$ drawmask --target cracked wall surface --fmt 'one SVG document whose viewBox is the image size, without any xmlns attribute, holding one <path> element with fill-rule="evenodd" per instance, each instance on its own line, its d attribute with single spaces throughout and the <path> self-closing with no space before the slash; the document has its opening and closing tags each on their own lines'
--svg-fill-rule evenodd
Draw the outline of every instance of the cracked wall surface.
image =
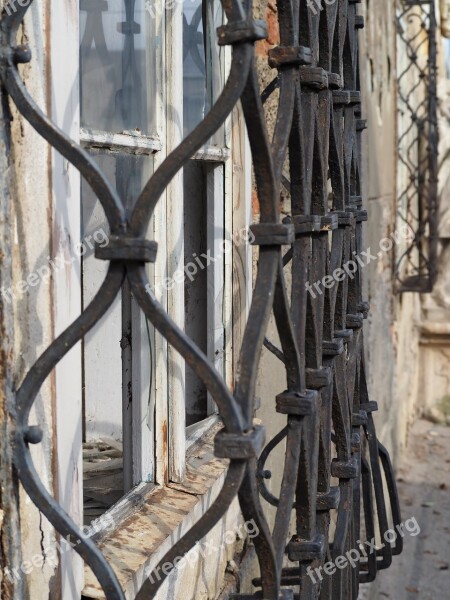
<svg viewBox="0 0 450 600">
<path fill-rule="evenodd" d="M 0 148 L 1 161 L 5 161 L 5 150 L 9 159 L 8 172 L 0 167 L 0 187 L 3 191 L 1 200 L 5 207 L 1 217 L 8 215 L 8 222 L 3 224 L 10 237 L 10 246 L 2 254 L 2 328 L 9 324 L 11 333 L 10 350 L 6 360 L 8 373 L 2 372 L 2 387 L 8 374 L 12 379 L 5 383 L 16 389 L 30 367 L 51 341 L 53 336 L 51 279 L 42 278 L 27 294 L 20 293 L 19 282 L 48 262 L 48 256 L 52 254 L 51 193 L 51 173 L 49 167 L 50 153 L 47 145 L 18 114 L 10 102 L 4 110 L 10 113 L 11 120 L 6 123 L 0 119 L 1 138 L 10 130 L 12 142 L 8 151 L 5 147 Z M 7 571 L 3 570 L 3 586 L 16 588 L 14 598 L 42 598 L 42 590 L 57 589 L 56 566 L 47 563 L 42 548 L 54 542 L 53 530 L 35 507 L 23 490 L 19 488 L 17 502 L 19 506 L 15 524 L 21 531 L 21 555 L 9 556 Z M 47 28 L 48 2 L 34 3 L 19 35 L 19 43 L 30 43 L 34 61 L 21 70 L 28 90 L 43 110 L 47 112 L 49 101 L 46 58 L 48 47 Z M 40 477 L 48 489 L 53 493 L 53 401 L 51 377 L 43 386 L 30 417 L 30 424 L 42 424 L 44 431 L 44 442 L 33 449 L 33 455 Z M 2 488 L 11 486 L 10 465 L 2 464 Z M 8 437 L 1 436 L 2 455 L 9 448 Z M 3 432 L 7 415 L 5 406 L 1 414 Z M 3 508 L 6 513 L 15 509 L 11 505 Z M 10 535 L 5 528 L 3 534 Z"/>
</svg>

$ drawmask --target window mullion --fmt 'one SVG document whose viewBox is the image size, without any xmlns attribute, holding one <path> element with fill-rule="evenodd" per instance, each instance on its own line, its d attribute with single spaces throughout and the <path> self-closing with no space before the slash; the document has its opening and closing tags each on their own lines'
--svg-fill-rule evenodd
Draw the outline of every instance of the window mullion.
<svg viewBox="0 0 450 600">
<path fill-rule="evenodd" d="M 223 304 L 224 326 L 224 379 L 231 390 L 233 386 L 233 338 L 232 334 L 233 326 L 233 260 L 234 244 L 226 248 L 228 249 L 224 254 L 224 285 Z M 233 225 L 233 178 L 234 174 L 233 165 L 233 161 L 230 159 L 224 163 L 224 235 L 227 240 L 232 239 Z M 226 138 L 231 146 L 231 133 L 230 120 L 226 124 Z"/>
<path fill-rule="evenodd" d="M 213 257 L 207 268 L 207 344 L 208 356 L 222 376 L 224 375 L 224 288 L 224 257 L 226 248 L 223 244 L 224 237 L 224 164 L 212 166 L 207 166 L 206 184 L 207 188 L 207 253 Z M 215 404 L 209 393 L 207 411 L 210 415 L 216 411 Z"/>
<path fill-rule="evenodd" d="M 162 150 L 162 144 L 158 135 L 148 136 L 141 133 L 133 132 L 128 132 L 116 133 L 108 131 L 101 131 L 85 128 L 81 128 L 80 135 L 80 141 L 83 146 L 92 149 L 127 153 L 138 155 L 149 155 Z"/>
<path fill-rule="evenodd" d="M 52 272 L 54 333 L 55 338 L 77 319 L 81 312 L 80 258 L 74 254 L 73 242 L 79 238 L 81 216 L 80 205 L 80 173 L 52 148 L 51 155 L 51 176 L 53 192 L 53 229 L 52 256 L 64 256 L 65 266 Z M 56 431 L 55 493 L 61 506 L 79 526 L 83 524 L 82 461 L 82 368 L 81 344 L 77 344 L 55 367 L 53 384 L 55 393 Z M 79 135 L 79 89 L 78 85 L 79 63 L 79 28 L 78 17 L 67 3 L 58 2 L 51 7 L 49 28 L 51 40 L 48 60 L 51 86 L 47 91 L 51 94 L 51 117 L 54 123 L 77 142 Z M 79 598 L 84 584 L 83 562 L 74 550 L 63 552 L 59 558 L 61 597 L 73 600 Z M 70 119 L 67 119 L 67 107 L 71 107 Z M 61 46 L 66 50 L 62 54 Z"/>
<path fill-rule="evenodd" d="M 167 92 L 167 125 L 166 144 L 168 153 L 179 145 L 183 138 L 183 96 L 180 92 L 183 88 L 183 3 L 175 2 L 164 11 L 166 15 L 166 47 L 167 71 L 171 75 L 166 78 Z M 179 171 L 167 189 L 167 268 L 169 280 L 167 287 L 169 315 L 180 328 L 184 329 L 185 306 L 184 301 L 184 281 L 171 279 L 172 275 L 184 270 L 184 245 L 183 170 Z M 185 478 L 185 450 L 186 446 L 185 433 L 185 362 L 171 346 L 168 352 L 168 417 L 169 479 L 178 483 Z"/>
<path fill-rule="evenodd" d="M 231 390 L 233 386 L 233 271 L 233 263 L 234 243 L 230 250 L 224 254 L 224 297 L 223 301 L 224 327 L 224 378 Z M 224 126 L 224 139 L 225 149 L 229 154 L 229 158 L 224 165 L 224 227 L 225 237 L 234 239 L 232 235 L 233 231 L 233 216 L 234 212 L 233 201 L 234 164 L 232 154 L 232 132 L 233 115 L 237 109 L 235 107 L 226 120 Z M 232 54 L 230 46 L 221 47 L 222 56 L 221 65 L 223 82 L 227 80 L 231 64 Z M 247 168 L 245 163 L 239 165 L 241 170 Z M 242 195 L 245 204 L 246 197 Z M 238 132 L 244 136 L 245 132 Z M 240 134 L 236 141 L 240 139 Z"/>
<path fill-rule="evenodd" d="M 237 105 L 232 114 L 232 121 L 231 126 L 233 143 L 230 164 L 232 171 L 232 188 L 231 193 L 232 219 L 232 238 L 242 240 L 242 231 L 248 231 L 250 225 L 253 221 L 252 208 L 252 185 L 251 152 L 242 108 Z M 248 244 L 240 243 L 233 246 L 233 252 L 232 297 L 234 298 L 233 309 L 232 344 L 232 370 L 235 374 L 237 370 L 245 328 L 251 304 L 253 279 L 252 272 L 252 247 Z"/>
</svg>

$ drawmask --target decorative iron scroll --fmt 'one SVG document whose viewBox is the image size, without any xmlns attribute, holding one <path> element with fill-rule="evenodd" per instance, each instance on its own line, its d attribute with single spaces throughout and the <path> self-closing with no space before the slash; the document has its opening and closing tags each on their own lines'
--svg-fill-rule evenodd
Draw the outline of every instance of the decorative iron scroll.
<svg viewBox="0 0 450 600">
<path fill-rule="evenodd" d="M 115 573 L 93 541 L 81 535 L 79 528 L 45 489 L 33 465 L 29 445 L 41 443 L 42 429 L 28 424 L 30 410 L 44 380 L 65 354 L 92 328 L 110 307 L 127 277 L 133 295 L 148 318 L 202 380 L 216 402 L 224 427 L 215 439 L 215 455 L 230 460 L 224 486 L 210 509 L 168 552 L 160 563 L 174 563 L 213 528 L 238 494 L 243 517 L 254 520 L 260 533 L 253 539 L 262 577 L 254 580 L 255 595 L 238 595 L 234 598 L 295 599 L 357 599 L 359 583 L 373 581 L 378 570 L 390 566 L 392 555 L 401 552 L 401 538 L 364 557 L 355 567 L 337 568 L 332 576 L 311 577 L 309 573 L 360 545 L 360 519 L 368 540 L 389 530 L 388 514 L 392 515 L 393 526 L 401 524 L 395 480 L 387 451 L 377 440 L 372 413 L 378 408 L 368 397 L 363 348 L 363 322 L 370 308 L 362 297 L 359 262 L 348 262 L 362 249 L 362 225 L 367 217 L 361 194 L 361 138 L 366 122 L 362 119 L 357 32 L 365 24 L 357 12 L 357 0 L 337 0 L 316 10 L 308 0 L 278 0 L 280 45 L 269 52 L 269 64 L 279 72 L 261 97 L 255 63 L 254 42 L 267 36 L 266 23 L 252 19 L 252 6 L 237 0 L 222 0 L 228 23 L 218 29 L 218 43 L 233 45 L 231 68 L 225 89 L 207 116 L 165 161 L 146 184 L 128 220 L 122 200 L 87 153 L 64 135 L 37 107 L 20 78 L 17 65 L 32 60 L 28 47 L 16 45 L 16 35 L 29 6 L 17 6 L 11 15 L 4 13 L 0 22 L 0 80 L 23 117 L 82 174 L 102 204 L 110 226 L 109 245 L 96 249 L 96 258 L 109 261 L 109 269 L 99 291 L 80 317 L 50 345 L 29 371 L 18 390 L 11 416 L 16 426 L 12 441 L 16 471 L 28 495 L 59 533 L 77 542 L 76 550 L 97 576 L 108 600 L 125 599 Z M 153 296 L 146 292 L 145 262 L 154 262 L 158 245 L 144 237 L 157 202 L 174 175 L 223 123 L 239 99 L 242 103 L 250 141 L 260 209 L 260 221 L 251 227 L 260 254 L 251 306 L 240 353 L 239 372 L 233 395 L 208 359 L 172 321 Z M 264 429 L 253 425 L 257 365 L 265 344 L 285 366 L 286 380 L 274 402 L 276 412 L 286 415 L 286 426 L 264 449 Z M 263 468 L 270 453 L 282 440 L 286 447 L 281 488 L 276 496 L 264 484 L 270 473 Z M 278 87 L 279 101 L 273 139 L 269 140 L 263 103 Z M 279 197 L 282 183 L 289 192 L 292 214 L 281 222 Z M 275 317 L 281 349 L 264 337 L 272 310 Z M 277 508 L 273 531 L 269 528 L 260 496 Z M 152 599 L 165 577 L 160 575 L 145 582 L 146 595 Z M 310 284 L 328 282 L 320 290 Z M 290 183 L 282 170 L 290 171 Z M 287 286 L 286 270 L 292 283 Z"/>
<path fill-rule="evenodd" d="M 436 9 L 434 0 L 401 0 L 397 16 L 398 46 L 399 67 L 398 84 L 399 135 L 398 142 L 399 171 L 398 176 L 398 226 L 406 227 L 410 234 L 405 246 L 401 250 L 396 262 L 396 274 L 397 292 L 415 291 L 424 293 L 432 291 L 436 279 L 438 232 L 438 143 L 437 98 L 437 76 Z"/>
</svg>

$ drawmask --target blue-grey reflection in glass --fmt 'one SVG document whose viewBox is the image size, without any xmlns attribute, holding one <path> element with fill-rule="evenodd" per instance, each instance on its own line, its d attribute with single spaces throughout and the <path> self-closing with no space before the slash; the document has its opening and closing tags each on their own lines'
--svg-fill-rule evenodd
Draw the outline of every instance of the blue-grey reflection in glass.
<svg viewBox="0 0 450 600">
<path fill-rule="evenodd" d="M 218 46 L 216 30 L 223 22 L 224 18 L 220 0 L 186 0 L 183 4 L 183 65 L 184 109 L 183 113 L 184 123 L 184 135 L 190 133 L 209 111 L 223 89 L 223 56 L 224 48 Z"/>
<path fill-rule="evenodd" d="M 152 49 L 152 20 L 146 11 L 145 0 L 81 0 L 80 5 L 81 14 L 80 33 L 81 89 L 81 118 L 83 127 L 112 132 L 137 131 L 147 134 L 152 134 L 155 88 L 155 53 Z"/>
</svg>

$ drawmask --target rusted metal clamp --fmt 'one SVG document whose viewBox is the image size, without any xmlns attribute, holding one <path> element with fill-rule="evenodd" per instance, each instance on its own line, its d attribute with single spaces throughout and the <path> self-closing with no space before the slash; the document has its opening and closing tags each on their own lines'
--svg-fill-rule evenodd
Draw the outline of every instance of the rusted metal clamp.
<svg viewBox="0 0 450 600">
<path fill-rule="evenodd" d="M 362 328 L 363 326 L 364 316 L 360 313 L 356 313 L 358 314 L 347 314 L 346 317 L 346 327 L 353 330 Z"/>
<path fill-rule="evenodd" d="M 368 215 L 367 210 L 355 210 L 354 213 L 356 220 L 357 223 L 364 222 L 366 222 L 368 219 Z"/>
<path fill-rule="evenodd" d="M 300 563 L 310 562 L 314 560 L 320 560 L 323 558 L 325 550 L 325 540 L 323 534 L 318 534 L 311 540 L 304 540 L 300 539 L 295 535 L 288 544 L 287 549 L 288 559 L 293 562 L 302 562 Z"/>
<path fill-rule="evenodd" d="M 360 404 L 360 409 L 364 411 L 369 414 L 378 411 L 378 405 L 376 401 L 369 401 L 369 402 L 362 404 Z"/>
<path fill-rule="evenodd" d="M 327 72 L 328 78 L 328 86 L 330 90 L 337 90 L 342 89 L 343 85 L 342 78 L 340 74 L 332 72 Z"/>
<path fill-rule="evenodd" d="M 359 468 L 357 459 L 354 456 L 347 461 L 340 461 L 337 459 L 333 459 L 331 465 L 331 475 L 334 477 L 345 480 L 348 480 L 357 478 L 359 474 Z"/>
<path fill-rule="evenodd" d="M 246 460 L 258 457 L 264 447 L 265 439 L 265 428 L 262 426 L 254 426 L 250 431 L 242 433 L 229 433 L 224 429 L 218 432 L 214 441 L 214 453 L 216 457 L 241 460 Z"/>
<path fill-rule="evenodd" d="M 103 246 L 96 244 L 95 249 L 95 257 L 101 260 L 118 261 L 116 260 L 141 262 L 146 263 L 154 263 L 156 260 L 158 246 L 156 242 L 138 238 L 110 236 L 107 245 Z"/>
<path fill-rule="evenodd" d="M 367 419 L 368 419 L 366 411 L 361 409 L 359 412 L 356 412 L 352 414 L 352 426 L 355 427 L 363 426 L 367 424 Z"/>
<path fill-rule="evenodd" d="M 282 221 L 286 224 L 293 223 L 295 231 L 296 238 L 306 235 L 308 235 L 314 232 L 319 232 L 321 227 L 321 219 L 320 215 L 296 215 L 292 217 L 287 217 Z"/>
<path fill-rule="evenodd" d="M 325 70 L 320 67 L 304 66 L 300 68 L 300 81 L 303 86 L 311 89 L 315 91 L 320 91 L 328 89 L 329 85 L 328 78 L 328 74 Z"/>
<path fill-rule="evenodd" d="M 349 342 L 353 337 L 354 333 L 352 329 L 344 329 L 340 330 L 336 330 L 334 331 L 334 335 L 336 338 L 340 338 L 344 340 L 344 342 Z"/>
<path fill-rule="evenodd" d="M 363 301 L 359 303 L 357 307 L 357 311 L 362 314 L 364 319 L 367 319 L 368 315 L 370 311 L 370 303 L 366 301 Z"/>
<path fill-rule="evenodd" d="M 279 223 L 260 223 L 251 225 L 249 229 L 254 236 L 253 245 L 291 245 L 295 240 L 295 228 L 293 224 Z"/>
<path fill-rule="evenodd" d="M 271 68 L 279 68 L 306 65 L 310 65 L 312 61 L 312 53 L 310 48 L 302 46 L 279 46 L 269 50 L 268 56 L 268 63 Z"/>
<path fill-rule="evenodd" d="M 333 338 L 333 340 L 324 340 L 322 344 L 322 354 L 327 357 L 338 356 L 344 352 L 344 342 L 342 338 Z"/>
<path fill-rule="evenodd" d="M 276 409 L 278 413 L 288 415 L 305 416 L 314 413 L 318 396 L 318 392 L 314 390 L 306 390 L 306 393 L 302 394 L 294 391 L 286 391 L 276 396 Z"/>
<path fill-rule="evenodd" d="M 367 119 L 357 119 L 356 122 L 356 130 L 358 131 L 362 131 L 368 128 L 368 123 Z"/>
<path fill-rule="evenodd" d="M 333 373 L 331 367 L 323 367 L 318 369 L 306 368 L 306 383 L 307 387 L 313 390 L 317 390 L 326 387 L 332 383 Z"/>
<path fill-rule="evenodd" d="M 338 218 L 337 214 L 333 213 L 329 213 L 328 215 L 322 216 L 321 217 L 321 222 L 320 231 L 321 233 L 334 230 L 338 228 Z"/>
<path fill-rule="evenodd" d="M 257 20 L 249 19 L 241 21 L 230 22 L 217 28 L 218 40 L 218 45 L 231 45 L 239 43 L 252 42 L 268 38 L 268 30 L 266 22 L 263 20 Z"/>
<path fill-rule="evenodd" d="M 321 512 L 329 511 L 333 509 L 337 509 L 339 507 L 340 499 L 340 486 L 332 486 L 328 492 L 319 492 L 317 495 L 316 506 L 316 511 Z"/>
</svg>

